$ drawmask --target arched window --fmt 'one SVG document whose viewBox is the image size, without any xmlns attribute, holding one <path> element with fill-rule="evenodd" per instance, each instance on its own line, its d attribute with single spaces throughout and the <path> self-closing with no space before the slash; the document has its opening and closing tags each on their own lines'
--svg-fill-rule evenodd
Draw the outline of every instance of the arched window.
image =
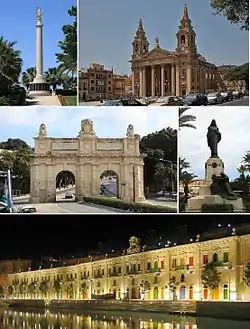
<svg viewBox="0 0 250 329">
<path fill-rule="evenodd" d="M 229 261 L 229 253 L 228 252 L 224 252 L 223 257 L 223 262 L 228 263 Z"/>
<path fill-rule="evenodd" d="M 133 278 L 131 282 L 131 285 L 135 285 L 135 279 Z"/>
<path fill-rule="evenodd" d="M 181 274 L 181 282 L 185 282 L 185 278 L 184 274 Z"/>
<path fill-rule="evenodd" d="M 228 298 L 229 300 L 229 292 L 228 285 L 224 285 L 223 290 L 223 299 L 227 300 Z"/>
<path fill-rule="evenodd" d="M 219 254 L 215 253 L 213 255 L 213 262 L 218 262 L 218 255 Z"/>
<path fill-rule="evenodd" d="M 182 35 L 181 38 L 181 44 L 185 44 L 185 35 Z"/>
<path fill-rule="evenodd" d="M 208 298 L 208 290 L 207 286 L 204 286 L 203 292 L 203 296 L 204 300 L 207 300 Z"/>
</svg>

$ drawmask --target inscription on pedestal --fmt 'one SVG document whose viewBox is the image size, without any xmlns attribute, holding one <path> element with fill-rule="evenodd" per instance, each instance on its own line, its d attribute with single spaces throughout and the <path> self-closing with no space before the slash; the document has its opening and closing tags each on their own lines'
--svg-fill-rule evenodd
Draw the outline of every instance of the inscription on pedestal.
<svg viewBox="0 0 250 329">
<path fill-rule="evenodd" d="M 121 143 L 105 142 L 100 142 L 98 143 L 97 144 L 97 149 L 100 150 L 107 150 L 105 151 L 112 150 L 122 150 L 122 145 Z"/>
<path fill-rule="evenodd" d="M 78 143 L 76 142 L 55 142 L 53 143 L 52 144 L 52 150 L 77 150 L 78 148 Z"/>
</svg>

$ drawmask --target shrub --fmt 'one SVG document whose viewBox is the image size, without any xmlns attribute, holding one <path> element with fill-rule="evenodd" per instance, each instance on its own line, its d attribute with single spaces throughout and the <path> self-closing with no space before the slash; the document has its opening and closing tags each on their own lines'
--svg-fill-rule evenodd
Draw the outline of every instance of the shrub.
<svg viewBox="0 0 250 329">
<path fill-rule="evenodd" d="M 68 96 L 77 96 L 77 91 L 76 89 L 74 90 L 58 89 L 55 91 L 56 96 L 57 95 Z"/>
<path fill-rule="evenodd" d="M 210 213 L 232 213 L 234 212 L 234 208 L 232 204 L 203 204 L 201 210 L 201 212 Z"/>
<path fill-rule="evenodd" d="M 138 203 L 130 202 L 118 199 L 108 197 L 104 197 L 100 196 L 102 197 L 83 197 L 83 201 L 101 205 L 115 208 L 138 213 L 177 213 L 176 209 L 170 208 L 172 207 L 167 207 L 158 205 L 154 205 L 145 203 Z"/>
</svg>

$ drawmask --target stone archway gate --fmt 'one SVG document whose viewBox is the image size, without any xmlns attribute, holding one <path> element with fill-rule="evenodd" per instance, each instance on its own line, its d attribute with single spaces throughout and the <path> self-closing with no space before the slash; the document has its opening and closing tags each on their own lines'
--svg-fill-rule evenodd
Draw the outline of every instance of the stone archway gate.
<svg viewBox="0 0 250 329">
<path fill-rule="evenodd" d="M 38 137 L 34 137 L 35 147 L 35 151 L 31 158 L 31 176 L 30 203 L 52 203 L 56 202 L 56 177 L 58 173 L 65 170 L 70 171 L 75 175 L 75 192 L 76 200 L 79 200 L 81 196 L 100 196 L 100 176 L 104 171 L 111 170 L 116 172 L 118 176 L 119 197 L 124 200 L 139 202 L 145 200 L 144 194 L 143 171 L 144 164 L 143 159 L 146 155 L 140 154 L 139 146 L 140 136 L 134 133 L 133 125 L 129 125 L 127 129 L 127 134 L 125 138 L 98 138 L 93 129 L 93 122 L 89 119 L 81 120 L 81 130 L 76 138 L 51 138 L 47 136 L 47 130 L 45 124 L 41 124 Z"/>
</svg>

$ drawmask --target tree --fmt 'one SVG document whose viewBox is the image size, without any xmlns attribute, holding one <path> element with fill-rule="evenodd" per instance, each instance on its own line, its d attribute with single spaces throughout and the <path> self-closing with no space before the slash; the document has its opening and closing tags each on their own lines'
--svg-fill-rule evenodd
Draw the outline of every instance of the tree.
<svg viewBox="0 0 250 329">
<path fill-rule="evenodd" d="M 242 0 L 238 1 L 232 0 L 211 0 L 211 7 L 215 10 L 215 14 L 217 15 L 221 15 L 227 18 L 231 23 L 238 24 L 242 30 L 248 31 L 249 29 L 249 0 Z"/>
<path fill-rule="evenodd" d="M 0 40 L 0 97 L 8 95 L 8 93 L 12 85 L 18 82 L 19 77 L 21 73 L 22 67 L 23 62 L 20 56 L 20 51 L 16 50 L 15 49 L 16 42 L 11 42 L 7 40 L 5 40 L 1 35 Z"/>
<path fill-rule="evenodd" d="M 233 189 L 240 190 L 242 190 L 242 198 L 244 199 L 248 197 L 249 197 L 250 176 L 250 175 L 246 175 L 246 171 L 247 173 L 246 166 L 242 165 L 238 167 L 237 170 L 239 173 L 240 174 L 238 178 L 236 178 L 234 182 L 230 183 L 233 187 Z"/>
<path fill-rule="evenodd" d="M 247 172 L 248 171 L 249 173 L 250 169 L 250 151 L 247 151 L 243 158 L 242 164 L 243 164 Z"/>
<path fill-rule="evenodd" d="M 14 287 L 12 284 L 8 286 L 8 293 L 11 297 L 13 295 L 14 291 Z"/>
<path fill-rule="evenodd" d="M 176 294 L 177 288 L 179 284 L 179 281 L 178 283 L 175 276 L 172 276 L 169 281 L 168 286 L 173 298 L 173 300 L 176 299 L 177 295 Z"/>
<path fill-rule="evenodd" d="M 58 299 L 60 294 L 60 293 L 62 289 L 62 282 L 59 278 L 55 280 L 53 284 L 53 287 L 56 293 Z"/>
<path fill-rule="evenodd" d="M 27 290 L 30 295 L 30 296 L 34 296 L 35 292 L 36 292 L 37 284 L 35 281 L 32 281 L 28 286 Z"/>
<path fill-rule="evenodd" d="M 246 284 L 246 285 L 250 287 L 250 260 L 249 260 L 246 265 L 244 270 L 243 279 Z"/>
<path fill-rule="evenodd" d="M 221 274 L 216 268 L 213 263 L 210 263 L 206 265 L 202 271 L 201 277 L 202 283 L 202 284 L 210 289 L 210 293 L 211 293 L 216 289 L 218 288 L 221 280 Z"/>
<path fill-rule="evenodd" d="M 87 287 L 86 282 L 84 282 L 80 284 L 79 291 L 80 292 L 82 293 L 82 297 L 84 297 L 84 293 L 85 295 L 88 289 L 88 285 Z"/>
<path fill-rule="evenodd" d="M 181 184 L 182 183 L 184 190 L 185 199 L 187 200 L 188 199 L 189 191 L 189 184 L 193 182 L 193 181 L 197 176 L 193 173 L 185 172 L 181 175 L 180 180 Z"/>
<path fill-rule="evenodd" d="M 39 289 L 44 297 L 46 298 L 47 294 L 49 290 L 49 286 L 47 281 L 42 281 L 39 286 Z"/>
<path fill-rule="evenodd" d="M 247 91 L 249 88 L 249 62 L 247 62 L 242 65 L 236 66 L 231 68 L 228 73 L 228 78 L 233 81 L 244 81 Z"/>
<path fill-rule="evenodd" d="M 72 25 L 69 24 L 62 27 L 62 31 L 64 35 L 64 39 L 63 41 L 59 41 L 59 46 L 61 49 L 61 53 L 56 53 L 57 62 L 60 63 L 59 66 L 59 72 L 62 73 L 70 74 L 73 77 L 77 72 L 77 8 L 76 6 L 72 6 L 68 11 L 69 15 L 74 18 Z"/>
<path fill-rule="evenodd" d="M 1 149 L 12 150 L 18 150 L 24 148 L 30 149 L 30 146 L 24 141 L 18 138 L 18 139 L 7 138 L 9 139 L 5 142 L 0 142 L 0 147 Z"/>
<path fill-rule="evenodd" d="M 192 115 L 188 114 L 185 114 L 187 110 L 191 109 L 188 107 L 180 107 L 179 110 L 179 129 L 184 127 L 196 129 L 195 125 L 194 125 L 190 122 L 194 122 L 196 121 L 196 117 Z"/>
<path fill-rule="evenodd" d="M 31 67 L 29 68 L 24 72 L 22 72 L 22 81 L 23 85 L 27 88 L 25 89 L 29 89 L 30 82 L 31 83 L 32 83 L 36 75 L 36 69 L 35 67 Z"/>
<path fill-rule="evenodd" d="M 52 87 L 55 92 L 57 86 L 62 84 L 63 80 L 62 78 L 62 74 L 61 74 L 59 69 L 56 67 L 52 67 L 54 68 L 50 68 L 45 72 L 46 80 Z"/>
<path fill-rule="evenodd" d="M 140 149 L 141 153 L 147 154 L 144 160 L 144 171 L 145 187 L 149 188 L 149 189 L 154 191 L 158 189 L 159 185 L 162 186 L 169 180 L 170 181 L 176 177 L 176 173 L 177 169 L 176 167 L 177 157 L 177 131 L 169 127 L 156 132 L 155 132 L 143 137 L 140 142 Z M 167 177 L 162 178 L 165 174 Z"/>
<path fill-rule="evenodd" d="M 142 280 L 142 281 L 139 286 L 141 291 L 142 298 L 144 301 L 145 297 L 146 292 L 148 292 L 151 288 L 150 282 L 146 280 Z"/>
<path fill-rule="evenodd" d="M 23 282 L 23 283 L 20 284 L 19 289 L 19 294 L 23 296 L 23 298 L 26 293 L 27 289 L 27 284 Z"/>
<path fill-rule="evenodd" d="M 4 289 L 2 285 L 0 285 L 0 297 L 3 296 L 4 292 Z"/>
<path fill-rule="evenodd" d="M 70 299 L 73 299 L 73 295 L 74 287 L 73 283 L 70 283 L 67 287 L 67 294 L 68 294 Z"/>
</svg>

